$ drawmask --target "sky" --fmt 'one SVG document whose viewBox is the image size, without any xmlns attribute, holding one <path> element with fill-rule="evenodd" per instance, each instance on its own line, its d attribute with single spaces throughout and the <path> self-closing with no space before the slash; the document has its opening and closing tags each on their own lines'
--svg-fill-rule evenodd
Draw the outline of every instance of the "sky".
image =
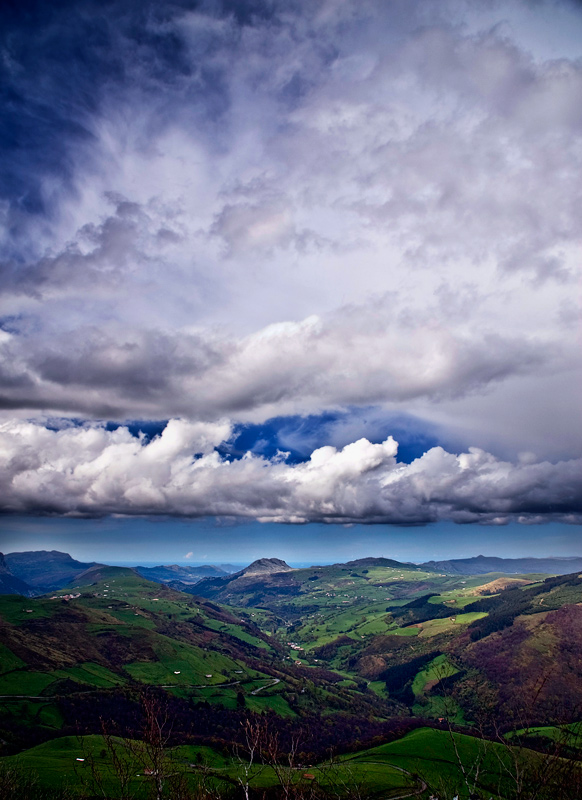
<svg viewBox="0 0 582 800">
<path fill-rule="evenodd" d="M 299 562 L 379 555 L 416 560 L 467 555 L 565 555 L 582 553 L 582 307 L 582 4 L 571 0 L 293 0 L 29 0 L 1 4 L 0 23 L 0 550 L 63 549 L 79 557 L 115 560 L 244 562 L 266 554 Z"/>
</svg>

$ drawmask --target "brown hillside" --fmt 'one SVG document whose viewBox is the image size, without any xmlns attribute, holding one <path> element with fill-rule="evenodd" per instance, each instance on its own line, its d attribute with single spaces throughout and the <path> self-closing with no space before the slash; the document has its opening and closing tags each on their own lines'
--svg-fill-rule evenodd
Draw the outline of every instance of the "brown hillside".
<svg viewBox="0 0 582 800">
<path fill-rule="evenodd" d="M 507 589 L 528 585 L 532 583 L 530 580 L 510 577 L 502 577 L 478 587 L 473 590 L 472 594 L 480 596 L 496 594 Z"/>
<path fill-rule="evenodd" d="M 498 690 L 500 707 L 504 709 L 504 716 L 508 719 L 513 715 L 523 721 L 548 720 L 569 720 L 578 719 L 582 710 L 582 607 L 578 605 L 566 605 L 558 610 L 515 618 L 513 625 L 466 646 L 462 654 L 457 651 L 467 666 L 479 669 Z"/>
</svg>

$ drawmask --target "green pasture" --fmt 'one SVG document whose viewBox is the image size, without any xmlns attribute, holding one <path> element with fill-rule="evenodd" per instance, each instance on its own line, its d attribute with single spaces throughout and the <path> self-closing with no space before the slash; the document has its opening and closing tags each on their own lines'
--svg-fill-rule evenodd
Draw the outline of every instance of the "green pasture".
<svg viewBox="0 0 582 800">
<path fill-rule="evenodd" d="M 54 674 L 28 671 L 24 670 L 18 670 L 0 675 L 0 695 L 10 695 L 39 696 L 43 690 L 47 688 L 56 679 Z"/>
<path fill-rule="evenodd" d="M 38 672 L 23 670 L 16 670 L 0 675 L 0 695 L 21 695 L 38 696 L 55 681 L 69 679 L 77 682 L 81 685 L 98 688 L 110 688 L 124 683 L 124 679 L 103 666 L 88 662 L 75 666 L 61 669 L 50 672 Z"/>
<path fill-rule="evenodd" d="M 403 568 L 370 567 L 366 571 L 341 567 L 327 567 L 321 570 L 305 569 L 296 571 L 294 575 L 302 584 L 301 595 L 279 601 L 302 615 L 300 621 L 295 621 L 293 633 L 288 636 L 309 651 L 326 644 L 343 634 L 357 641 L 378 635 L 417 636 L 430 636 L 454 630 L 454 624 L 468 624 L 473 618 L 457 612 L 477 599 L 473 593 L 475 588 L 494 579 L 498 574 L 479 576 L 453 576 L 426 572 L 418 568 Z M 458 623 L 449 623 L 447 619 L 423 623 L 424 631 L 411 626 L 401 627 L 391 620 L 389 611 L 431 591 L 440 592 L 428 601 L 434 605 L 443 604 L 450 607 L 451 615 L 457 617 Z M 277 601 L 269 600 L 269 604 L 276 607 Z M 317 581 L 308 579 L 318 575 Z M 308 609 L 308 613 L 302 613 L 303 608 Z"/>
<path fill-rule="evenodd" d="M 240 664 L 228 656 L 215 651 L 209 651 L 157 634 L 151 641 L 158 660 L 154 662 L 138 661 L 125 665 L 124 669 L 136 680 L 145 683 L 157 685 L 213 685 L 238 680 L 238 673 L 234 672 L 242 668 Z M 246 669 L 247 674 L 258 676 L 262 674 Z"/>
<path fill-rule="evenodd" d="M 415 715 L 436 719 L 443 718 L 452 723 L 461 725 L 466 723 L 462 710 L 458 704 L 453 698 L 431 693 L 431 689 L 442 679 L 458 673 L 458 668 L 451 664 L 446 655 L 442 654 L 434 659 L 416 674 L 411 687 L 416 699 L 412 709 Z"/>
<path fill-rule="evenodd" d="M 474 588 L 469 589 L 464 589 L 446 592 L 432 597 L 428 599 L 428 604 L 440 605 L 444 605 L 450 608 L 451 612 L 454 613 L 456 609 L 462 608 L 476 601 L 479 597 L 472 593 Z"/>
<path fill-rule="evenodd" d="M 25 663 L 6 646 L 0 642 L 0 675 L 4 673 L 19 669 L 25 666 Z"/>
<path fill-rule="evenodd" d="M 145 613 L 141 608 L 133 606 L 129 607 L 114 607 L 106 610 L 114 625 L 116 620 L 120 624 L 140 627 L 152 630 L 156 628 L 156 621 Z"/>
<path fill-rule="evenodd" d="M 473 790 L 472 778 L 476 775 L 475 788 L 485 796 L 497 799 L 507 797 L 512 783 L 503 775 L 506 767 L 511 775 L 512 754 L 506 746 L 481 740 L 467 735 L 421 727 L 399 740 L 340 757 L 333 764 L 323 763 L 286 771 L 286 778 L 294 783 L 315 782 L 338 798 L 352 793 L 386 799 L 415 794 L 426 784 L 425 798 L 430 792 L 445 797 L 459 796 L 459 800 L 467 800 L 469 791 L 463 779 L 463 769 Z M 117 786 L 108 745 L 102 736 L 93 735 L 81 737 L 63 737 L 43 743 L 16 756 L 4 757 L 0 761 L 8 765 L 17 763 L 25 770 L 36 773 L 44 786 L 54 788 L 65 785 L 78 790 L 90 784 L 91 763 L 103 779 L 104 787 L 114 798 Z M 194 785 L 202 776 L 217 788 L 238 785 L 246 779 L 244 765 L 235 755 L 206 746 L 183 745 L 168 751 L 165 769 L 170 773 L 184 773 Z M 132 785 L 137 793 L 148 786 L 138 744 L 128 751 L 121 739 L 112 741 L 118 755 L 128 762 Z M 257 790 L 277 786 L 277 778 L 273 768 L 255 764 L 250 770 L 250 785 Z M 522 757 L 534 761 L 542 757 L 534 751 L 521 751 Z"/>
<path fill-rule="evenodd" d="M 504 766 L 511 768 L 511 754 L 505 746 L 462 734 L 424 728 L 413 731 L 397 741 L 344 757 L 350 763 L 368 762 L 398 766 L 418 776 L 427 784 L 429 792 L 444 797 L 452 797 L 458 794 L 460 800 L 468 799 L 469 793 L 464 781 L 462 767 L 471 778 L 478 772 L 476 787 L 488 797 L 502 798 L 510 788 L 507 779 L 502 777 Z M 528 757 L 537 758 L 537 754 L 528 751 Z"/>
<path fill-rule="evenodd" d="M 403 628 L 399 627 L 394 627 L 387 631 L 389 635 L 409 637 L 413 637 L 418 636 L 421 632 L 421 628 L 415 625 L 411 625 Z"/>
<path fill-rule="evenodd" d="M 271 650 L 269 644 L 257 637 L 251 634 L 239 626 L 232 623 L 225 623 L 219 620 L 208 618 L 202 623 L 207 627 L 219 633 L 225 633 L 254 646 L 266 650 Z"/>
<path fill-rule="evenodd" d="M 247 694 L 245 697 L 245 706 L 251 711 L 258 713 L 269 711 L 273 711 L 283 717 L 296 717 L 297 715 L 289 705 L 286 699 L 280 694 L 261 694 L 253 695 Z"/>
<path fill-rule="evenodd" d="M 323 764 L 283 770 L 283 782 L 303 787 L 319 786 L 333 797 L 352 796 L 356 793 L 362 797 L 393 798 L 410 795 L 418 788 L 419 784 L 413 777 L 394 767 L 384 764 L 373 764 L 336 762 L 331 764 Z M 250 786 L 256 790 L 267 789 L 280 785 L 276 772 L 271 766 L 255 765 L 250 772 Z M 221 776 L 235 786 L 245 779 L 240 765 L 233 763 L 229 768 L 216 772 L 217 777 Z"/>
<path fill-rule="evenodd" d="M 446 654 L 441 654 L 431 661 L 422 669 L 416 675 L 412 684 L 412 690 L 416 697 L 422 694 L 428 689 L 430 689 L 430 685 L 434 685 L 444 678 L 449 677 L 459 672 L 458 668 L 451 664 Z"/>
<path fill-rule="evenodd" d="M 74 790 L 90 789 L 92 768 L 101 776 L 104 789 L 114 798 L 120 786 L 115 776 L 110 753 L 103 736 L 93 735 L 81 737 L 64 737 L 41 744 L 16 756 L 0 759 L 7 765 L 18 765 L 23 769 L 37 775 L 42 786 L 54 789 L 68 787 Z M 308 767 L 304 766 L 291 770 L 285 770 L 285 780 L 297 784 L 315 782 L 338 797 L 351 794 L 356 787 L 361 793 L 388 799 L 414 789 L 419 785 L 411 776 L 386 763 L 338 762 Z M 236 756 L 227 756 L 207 746 L 183 745 L 168 752 L 165 767 L 168 773 L 183 773 L 193 786 L 203 778 L 209 785 L 219 789 L 226 786 L 238 786 L 245 781 L 245 769 Z M 139 797 L 142 786 L 145 796 L 149 780 L 144 774 L 144 763 L 139 756 L 139 746 L 133 748 L 136 752 L 128 752 L 121 739 L 112 739 L 117 755 L 128 762 L 131 788 Z M 250 786 L 255 789 L 267 789 L 278 785 L 277 773 L 271 767 L 257 764 L 250 769 Z"/>
<path fill-rule="evenodd" d="M 412 707 L 413 714 L 425 719 L 444 720 L 453 725 L 466 725 L 467 723 L 462 709 L 456 701 L 452 698 L 428 694 L 419 697 Z"/>
<path fill-rule="evenodd" d="M 55 677 L 64 679 L 68 678 L 84 684 L 98 688 L 111 688 L 125 683 L 124 678 L 114 673 L 105 667 L 89 662 L 72 667 L 58 670 L 52 673 Z"/>
<path fill-rule="evenodd" d="M 539 726 L 521 729 L 506 734 L 506 738 L 510 740 L 517 737 L 521 739 L 536 738 L 548 739 L 557 746 L 562 746 L 579 749 L 582 749 L 582 723 L 577 722 L 555 726 Z"/>
<path fill-rule="evenodd" d="M 14 595 L 2 595 L 0 598 L 0 619 L 12 625 L 17 625 L 39 619 L 43 619 L 51 617 L 58 613 L 61 606 L 61 602 L 42 598 L 30 598 Z"/>
<path fill-rule="evenodd" d="M 511 755 L 507 747 L 457 733 L 423 728 L 411 732 L 399 740 L 338 758 L 333 764 L 323 763 L 285 771 L 285 779 L 295 783 L 314 782 L 338 798 L 352 793 L 385 799 L 418 792 L 422 787 L 421 781 L 427 785 L 425 796 L 436 791 L 445 797 L 459 795 L 460 800 L 466 800 L 469 792 L 463 779 L 461 765 L 470 779 L 479 771 L 475 787 L 487 797 L 500 798 L 507 796 L 511 784 L 504 778 L 499 778 L 504 766 L 510 767 Z M 65 785 L 78 790 L 90 783 L 91 765 L 102 776 L 105 787 L 114 798 L 117 785 L 112 766 L 111 755 L 102 736 L 93 735 L 82 737 L 63 737 L 41 744 L 18 755 L 0 759 L 7 764 L 18 763 L 24 769 L 36 773 L 44 786 L 55 788 Z M 193 784 L 202 776 L 217 788 L 238 785 L 245 780 L 244 764 L 235 757 L 206 746 L 183 745 L 168 751 L 165 768 L 169 772 L 186 774 Z M 133 788 L 139 793 L 140 787 L 148 787 L 138 745 L 129 753 L 121 740 L 113 740 L 118 755 L 128 760 Z M 257 790 L 277 786 L 277 777 L 272 767 L 256 764 L 250 770 L 250 785 Z M 541 758 L 538 754 L 528 751 L 526 758 Z"/>
<path fill-rule="evenodd" d="M 380 697 L 385 700 L 389 698 L 389 694 L 386 688 L 385 681 L 379 680 L 367 682 L 368 688 Z"/>
<path fill-rule="evenodd" d="M 272 711 L 283 717 L 293 717 L 297 716 L 284 697 L 282 693 L 286 688 L 282 683 L 253 695 L 252 690 L 265 686 L 266 682 L 248 681 L 243 679 L 240 684 L 233 686 L 210 686 L 194 689 L 183 687 L 178 687 L 169 690 L 173 694 L 187 698 L 194 696 L 198 700 L 203 700 L 214 704 L 218 704 L 230 709 L 239 707 L 238 697 L 240 692 L 244 698 L 244 706 L 247 710 L 258 713 Z"/>
<path fill-rule="evenodd" d="M 468 612 L 470 613 L 459 614 L 451 613 L 452 619 L 448 617 L 439 619 L 430 620 L 419 624 L 419 636 L 424 637 L 431 637 L 439 634 L 453 631 L 460 626 L 471 624 L 469 623 L 488 615 L 484 612 Z"/>
<path fill-rule="evenodd" d="M 119 796 L 119 782 L 115 774 L 112 757 L 107 748 L 104 738 L 99 735 L 80 737 L 63 737 L 46 742 L 16 756 L 0 759 L 0 763 L 17 766 L 26 771 L 37 776 L 41 786 L 52 789 L 68 788 L 74 791 L 89 792 L 94 785 L 92 778 L 93 768 L 101 778 L 108 797 Z M 125 748 L 122 740 L 114 739 L 113 743 L 117 754 L 128 763 L 131 789 L 139 797 L 146 797 L 149 779 L 143 775 L 144 769 L 143 763 Z"/>
</svg>

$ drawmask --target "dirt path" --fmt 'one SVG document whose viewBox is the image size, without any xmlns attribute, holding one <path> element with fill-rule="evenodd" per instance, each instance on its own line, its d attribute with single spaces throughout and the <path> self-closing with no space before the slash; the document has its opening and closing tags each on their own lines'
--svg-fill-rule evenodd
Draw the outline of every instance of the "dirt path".
<svg viewBox="0 0 582 800">
<path fill-rule="evenodd" d="M 196 685 L 188 684 L 181 684 L 177 683 L 173 684 L 159 685 L 159 688 L 188 688 L 192 689 L 213 688 L 225 688 L 233 686 L 240 685 L 241 681 L 237 680 L 232 682 L 225 683 Z"/>
<path fill-rule="evenodd" d="M 414 791 L 396 796 L 390 796 L 390 798 L 386 798 L 386 800 L 402 800 L 420 795 L 427 790 L 428 786 L 426 782 L 422 780 L 419 776 L 415 777 L 411 772 L 388 762 L 358 761 L 357 764 L 373 764 L 386 767 L 388 766 L 395 770 L 416 780 L 420 783 L 420 787 Z"/>
<path fill-rule="evenodd" d="M 275 678 L 269 683 L 250 692 L 251 695 L 255 695 L 259 693 L 259 692 L 263 690 L 271 687 L 281 682 L 280 679 Z"/>
</svg>

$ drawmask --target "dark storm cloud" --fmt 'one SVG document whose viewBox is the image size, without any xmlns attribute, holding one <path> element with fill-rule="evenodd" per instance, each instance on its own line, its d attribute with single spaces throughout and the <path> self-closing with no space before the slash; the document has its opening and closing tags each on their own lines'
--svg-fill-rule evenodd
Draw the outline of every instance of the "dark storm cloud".
<svg viewBox="0 0 582 800">
<path fill-rule="evenodd" d="M 353 307 L 324 319 L 310 318 L 300 323 L 276 325 L 241 339 L 205 334 L 172 334 L 157 330 L 129 331 L 78 326 L 73 335 L 64 332 L 47 342 L 42 334 L 34 331 L 21 335 L 6 334 L 0 344 L 5 380 L 0 396 L 0 402 L 10 407 L 17 397 L 22 407 L 43 407 L 73 411 L 97 417 L 163 417 L 164 413 L 207 419 L 303 405 L 306 409 L 385 400 L 401 401 L 417 398 L 446 398 L 457 397 L 517 374 L 554 368 L 554 348 L 532 340 L 501 337 L 495 334 L 454 336 L 431 325 L 425 331 L 414 328 L 393 319 L 391 306 L 374 303 L 375 323 L 369 325 L 369 307 Z"/>
</svg>

